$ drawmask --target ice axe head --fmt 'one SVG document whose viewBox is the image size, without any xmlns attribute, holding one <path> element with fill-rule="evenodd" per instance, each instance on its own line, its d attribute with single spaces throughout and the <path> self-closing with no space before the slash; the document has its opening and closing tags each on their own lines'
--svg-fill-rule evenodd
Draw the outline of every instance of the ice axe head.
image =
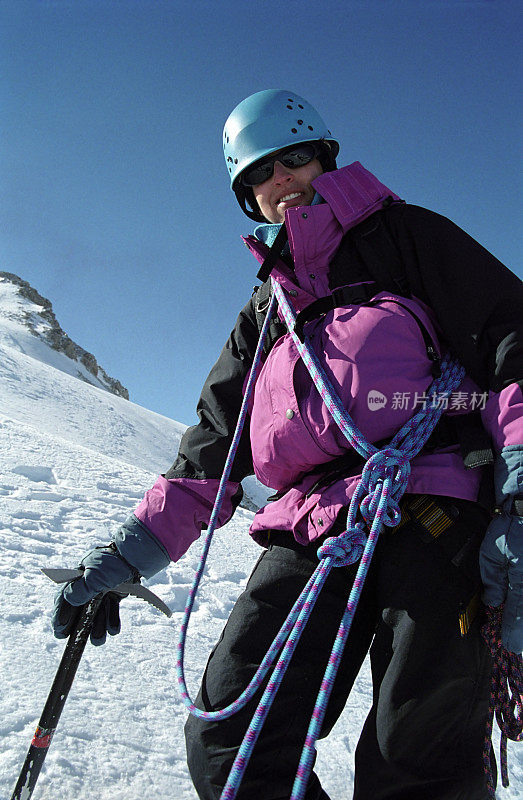
<svg viewBox="0 0 523 800">
<path fill-rule="evenodd" d="M 168 617 L 172 617 L 172 612 L 166 604 L 156 595 L 146 587 L 138 583 L 122 583 L 112 589 L 106 590 L 125 596 L 131 595 L 145 601 L 153 606 L 163 613 Z M 83 574 L 82 570 L 78 569 L 54 568 L 43 568 L 41 571 L 48 577 L 56 583 L 64 583 L 74 580 Z"/>
</svg>

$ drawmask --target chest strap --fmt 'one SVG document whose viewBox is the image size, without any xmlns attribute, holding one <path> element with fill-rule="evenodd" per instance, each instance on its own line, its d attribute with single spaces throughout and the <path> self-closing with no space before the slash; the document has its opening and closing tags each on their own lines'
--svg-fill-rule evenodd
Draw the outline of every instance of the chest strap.
<svg viewBox="0 0 523 800">
<path fill-rule="evenodd" d="M 375 281 L 351 286 L 341 287 L 333 290 L 331 294 L 317 300 L 310 304 L 297 315 L 295 324 L 294 331 L 303 344 L 304 338 L 304 325 L 309 322 L 324 315 L 338 307 L 349 305 L 368 306 L 378 306 L 383 300 L 372 300 L 378 290 Z M 428 330 L 420 318 L 406 305 L 392 298 L 387 298 L 387 302 L 393 302 L 400 306 L 410 314 L 416 322 L 424 340 L 427 356 L 432 363 L 431 373 L 435 379 L 441 376 L 440 358 L 436 346 Z"/>
<path fill-rule="evenodd" d="M 371 282 L 337 288 L 333 290 L 330 294 L 314 301 L 297 314 L 294 331 L 303 344 L 304 339 L 304 325 L 313 320 L 321 317 L 336 308 L 351 305 L 364 305 L 374 297 L 377 291 L 376 283 L 372 280 Z"/>
</svg>

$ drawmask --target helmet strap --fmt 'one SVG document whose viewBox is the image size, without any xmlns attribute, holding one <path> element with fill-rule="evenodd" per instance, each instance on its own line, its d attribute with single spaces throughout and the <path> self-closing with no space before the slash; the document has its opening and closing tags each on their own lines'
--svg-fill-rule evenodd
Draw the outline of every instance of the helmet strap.
<svg viewBox="0 0 523 800">
<path fill-rule="evenodd" d="M 288 238 L 285 223 L 283 223 L 274 241 L 257 274 L 257 278 L 264 283 L 269 277 L 276 262 L 280 256 L 287 242 Z"/>
<path fill-rule="evenodd" d="M 238 202 L 243 212 L 254 221 L 263 223 L 267 221 L 260 211 L 256 202 L 252 189 L 248 190 L 238 182 L 238 185 L 233 188 Z M 251 207 L 250 209 L 247 204 L 248 202 Z"/>
</svg>

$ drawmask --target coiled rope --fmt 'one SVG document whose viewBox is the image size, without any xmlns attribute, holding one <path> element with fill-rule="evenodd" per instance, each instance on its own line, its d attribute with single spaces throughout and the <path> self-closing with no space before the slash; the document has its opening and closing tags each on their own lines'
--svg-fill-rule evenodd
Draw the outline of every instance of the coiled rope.
<svg viewBox="0 0 523 800">
<path fill-rule="evenodd" d="M 500 768 L 502 784 L 505 788 L 509 786 L 507 759 L 507 739 L 518 742 L 523 740 L 523 656 L 508 651 L 502 646 L 501 633 L 503 606 L 486 608 L 487 620 L 481 630 L 491 654 L 493 665 L 489 713 L 483 751 L 483 761 L 489 795 L 495 800 L 495 791 L 491 760 L 492 745 L 491 740 L 494 716 L 501 731 L 500 746 Z"/>
<path fill-rule="evenodd" d="M 234 800 L 259 734 L 298 642 L 318 596 L 332 568 L 344 566 L 360 561 L 345 611 L 332 650 L 311 719 L 290 800 L 303 800 L 315 753 L 315 747 L 338 667 L 377 540 L 383 526 L 395 526 L 400 520 L 399 502 L 406 489 L 411 470 L 410 461 L 422 448 L 441 416 L 445 403 L 441 402 L 462 382 L 465 373 L 461 365 L 446 356 L 441 363 L 441 376 L 432 383 L 427 394 L 440 401 L 418 411 L 394 437 L 388 446 L 380 451 L 366 439 L 347 413 L 306 337 L 303 344 L 294 333 L 296 314 L 280 285 L 272 278 L 273 293 L 255 353 L 237 424 L 218 489 L 206 536 L 199 566 L 186 604 L 177 651 L 176 672 L 182 700 L 192 715 L 207 720 L 219 720 L 228 718 L 245 706 L 258 690 L 279 653 L 279 657 L 236 757 L 220 800 Z M 213 712 L 203 711 L 195 706 L 188 693 L 183 665 L 188 624 L 218 518 L 226 487 L 245 421 L 250 397 L 257 376 L 266 336 L 277 302 L 293 340 L 322 398 L 349 445 L 367 460 L 351 500 L 347 516 L 347 530 L 338 537 L 329 537 L 318 551 L 320 562 L 282 626 L 252 680 L 240 696 L 226 708 Z M 356 521 L 359 513 L 366 522 Z M 364 528 L 369 527 L 368 538 Z"/>
</svg>

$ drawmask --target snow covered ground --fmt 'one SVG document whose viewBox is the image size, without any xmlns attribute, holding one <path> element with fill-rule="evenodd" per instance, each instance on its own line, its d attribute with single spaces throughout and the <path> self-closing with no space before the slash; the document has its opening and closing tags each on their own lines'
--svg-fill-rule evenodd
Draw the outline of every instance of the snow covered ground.
<svg viewBox="0 0 523 800">
<path fill-rule="evenodd" d="M 87 384 L 43 358 L 40 349 L 28 338 L 23 345 L 11 319 L 3 334 L 0 310 L 0 799 L 9 799 L 65 645 L 53 637 L 49 625 L 54 587 L 39 569 L 46 566 L 74 566 L 89 547 L 108 541 L 114 528 L 134 509 L 159 472 L 170 466 L 183 426 Z M 126 599 L 122 604 L 122 633 L 98 649 L 88 644 L 33 797 L 37 800 L 144 800 L 195 800 L 185 764 L 183 737 L 184 709 L 178 697 L 173 664 L 180 620 L 202 545 L 198 541 L 183 560 L 146 583 L 175 612 L 170 620 L 138 599 Z M 189 628 L 187 679 L 194 696 L 209 653 L 260 551 L 247 534 L 252 513 L 240 508 L 232 521 L 215 535 L 206 578 Z M 351 795 L 354 747 L 371 699 L 370 675 L 366 664 L 344 713 L 328 742 L 319 745 L 318 773 L 332 800 L 344 800 Z M 523 754 L 510 742 L 511 787 L 497 794 L 503 799 L 523 797 Z"/>
</svg>

